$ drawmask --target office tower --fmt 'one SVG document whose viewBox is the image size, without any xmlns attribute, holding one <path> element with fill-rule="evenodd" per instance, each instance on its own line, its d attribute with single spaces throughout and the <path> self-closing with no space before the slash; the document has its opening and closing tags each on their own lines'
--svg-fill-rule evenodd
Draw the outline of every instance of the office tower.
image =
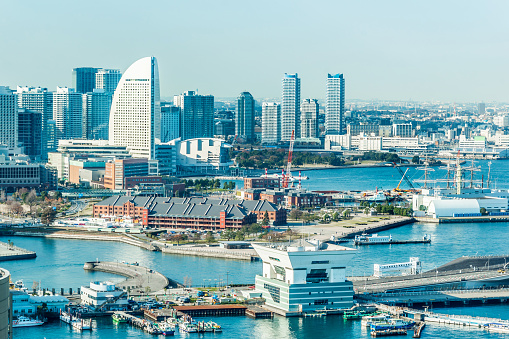
<svg viewBox="0 0 509 339">
<path fill-rule="evenodd" d="M 412 133 L 413 128 L 411 123 L 396 123 L 398 124 L 393 124 L 392 129 L 392 136 L 397 137 L 412 137 L 413 131 Z"/>
<path fill-rule="evenodd" d="M 48 145 L 47 121 L 53 119 L 53 93 L 48 91 L 47 88 L 35 87 L 22 87 L 18 86 L 16 91 L 18 102 L 18 108 L 23 108 L 32 111 L 38 112 L 42 114 L 42 151 L 41 155 L 42 159 L 47 159 Z"/>
<path fill-rule="evenodd" d="M 486 112 L 486 107 L 485 103 L 479 103 L 478 106 L 478 111 L 479 115 L 484 115 Z"/>
<path fill-rule="evenodd" d="M 123 75 L 114 93 L 110 114 L 109 129 L 109 139 L 111 145 L 122 146 L 128 147 L 131 151 L 134 157 L 139 157 L 153 159 L 155 158 L 154 148 L 155 142 L 160 140 L 160 121 L 161 117 L 160 100 L 159 74 L 157 61 L 155 57 L 145 57 L 137 61 L 130 66 Z"/>
<path fill-rule="evenodd" d="M 197 138 L 206 138 L 213 137 L 214 129 L 214 97 L 211 95 L 199 95 L 192 91 L 188 91 L 180 95 L 174 97 L 174 105 L 180 107 L 181 111 L 180 118 L 180 136 L 182 140 Z"/>
<path fill-rule="evenodd" d="M 255 128 L 255 119 L 254 100 L 252 95 L 248 92 L 242 92 L 237 99 L 237 106 L 235 118 L 235 134 L 246 141 L 254 141 L 255 139 L 254 126 Z"/>
<path fill-rule="evenodd" d="M 24 148 L 24 154 L 28 155 L 33 161 L 37 161 L 41 160 L 42 150 L 42 113 L 35 111 L 28 110 L 23 108 L 18 108 L 18 141 Z"/>
<path fill-rule="evenodd" d="M 281 115 L 281 141 L 290 141 L 293 130 L 295 134 L 295 138 L 300 138 L 300 80 L 297 73 L 293 74 L 285 74 L 282 81 L 282 92 Z"/>
<path fill-rule="evenodd" d="M 53 93 L 53 119 L 56 124 L 56 140 L 71 139 L 82 138 L 83 134 L 82 123 L 82 94 L 74 92 L 74 89 L 70 89 L 66 87 L 57 87 L 57 91 Z"/>
<path fill-rule="evenodd" d="M 326 91 L 326 103 L 325 126 L 326 135 L 339 135 L 344 133 L 345 128 L 344 115 L 345 111 L 344 107 L 345 101 L 345 80 L 342 73 L 333 75 L 329 74 L 328 73 Z"/>
<path fill-rule="evenodd" d="M 281 108 L 280 104 L 272 102 L 264 102 L 262 105 L 262 144 L 276 144 L 280 141 L 281 135 Z"/>
<path fill-rule="evenodd" d="M 111 69 L 99 69 L 95 75 L 95 89 L 102 89 L 106 92 L 114 92 L 122 76 L 121 70 Z"/>
<path fill-rule="evenodd" d="M 180 108 L 167 103 L 164 104 L 161 104 L 161 142 L 165 143 L 169 141 L 173 140 L 179 137 L 180 115 Z"/>
<path fill-rule="evenodd" d="M 51 119 L 46 122 L 46 131 L 45 133 L 47 140 L 46 139 L 47 145 L 47 152 L 56 152 L 58 147 L 58 137 L 57 135 L 58 133 L 56 121 Z"/>
<path fill-rule="evenodd" d="M 13 148 L 18 146 L 18 126 L 17 103 L 17 97 L 9 87 L 0 86 L 0 145 L 10 147 L 8 148 Z"/>
<path fill-rule="evenodd" d="M 109 118 L 113 92 L 107 92 L 103 89 L 94 89 L 93 92 L 83 94 L 83 138 L 91 140 L 108 140 L 109 132 Z"/>
<path fill-rule="evenodd" d="M 301 138 L 318 138 L 318 121 L 319 105 L 317 99 L 305 99 L 301 105 Z"/>
<path fill-rule="evenodd" d="M 96 74 L 100 68 L 84 67 L 79 68 L 74 68 L 72 74 L 72 88 L 74 88 L 75 92 L 85 94 L 83 93 L 92 92 L 95 87 L 96 83 Z"/>
</svg>

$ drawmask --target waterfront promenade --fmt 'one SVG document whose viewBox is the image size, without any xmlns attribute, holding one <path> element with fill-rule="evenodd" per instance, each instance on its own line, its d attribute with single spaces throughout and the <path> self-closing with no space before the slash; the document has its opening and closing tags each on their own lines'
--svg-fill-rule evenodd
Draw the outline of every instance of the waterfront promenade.
<svg viewBox="0 0 509 339">
<path fill-rule="evenodd" d="M 16 246 L 11 242 L 8 243 L 0 242 L 0 261 L 2 261 L 28 259 L 36 258 L 36 252 L 35 252 L 22 248 Z"/>
</svg>

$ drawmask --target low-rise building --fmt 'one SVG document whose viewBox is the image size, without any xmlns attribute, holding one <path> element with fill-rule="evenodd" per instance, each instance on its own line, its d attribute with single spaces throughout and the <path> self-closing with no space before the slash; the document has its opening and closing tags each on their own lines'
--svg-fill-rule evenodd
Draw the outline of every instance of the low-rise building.
<svg viewBox="0 0 509 339">
<path fill-rule="evenodd" d="M 89 287 L 83 286 L 81 288 L 81 304 L 88 306 L 95 310 L 111 311 L 116 310 L 126 310 L 128 305 L 127 294 L 126 292 L 120 289 L 116 288 L 115 284 L 111 282 L 96 282 L 98 281 L 90 283 Z"/>
<path fill-rule="evenodd" d="M 272 189 L 281 187 L 280 186 L 280 179 L 278 178 L 260 177 L 257 177 L 253 178 L 244 178 L 244 188 L 247 189 L 254 188 L 252 189 L 259 188 Z"/>
</svg>

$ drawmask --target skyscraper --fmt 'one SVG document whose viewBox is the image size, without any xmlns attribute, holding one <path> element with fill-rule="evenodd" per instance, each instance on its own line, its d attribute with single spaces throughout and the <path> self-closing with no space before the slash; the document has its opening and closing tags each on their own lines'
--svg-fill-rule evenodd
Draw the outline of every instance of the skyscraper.
<svg viewBox="0 0 509 339">
<path fill-rule="evenodd" d="M 13 148 L 18 146 L 18 126 L 17 99 L 16 95 L 8 87 L 0 86 L 0 145 L 9 147 Z"/>
<path fill-rule="evenodd" d="M 262 144 L 276 144 L 280 141 L 281 135 L 281 108 L 280 104 L 272 102 L 264 102 L 262 105 Z"/>
<path fill-rule="evenodd" d="M 155 57 L 146 57 L 137 61 L 130 66 L 123 75 L 115 91 L 110 112 L 109 129 L 109 136 L 110 144 L 129 147 L 134 157 L 143 157 L 151 159 L 155 159 L 155 152 L 154 145 L 160 138 L 160 121 L 161 117 L 160 100 L 159 74 L 157 61 Z"/>
<path fill-rule="evenodd" d="M 111 69 L 99 69 L 95 75 L 95 89 L 102 89 L 106 92 L 114 92 L 122 76 L 121 70 Z"/>
<path fill-rule="evenodd" d="M 169 141 L 173 140 L 179 137 L 180 119 L 180 108 L 167 103 L 164 104 L 161 104 L 161 142 L 165 143 Z"/>
<path fill-rule="evenodd" d="M 319 105 L 317 99 L 305 99 L 301 105 L 301 138 L 314 138 L 318 137 L 318 123 Z"/>
<path fill-rule="evenodd" d="M 326 90 L 326 105 L 325 128 L 326 134 L 333 135 L 339 135 L 344 133 L 345 128 L 344 115 L 345 93 L 345 80 L 342 74 L 336 74 L 334 75 L 328 74 Z"/>
<path fill-rule="evenodd" d="M 47 159 L 48 145 L 48 140 L 49 140 L 47 128 L 47 122 L 53 119 L 53 93 L 48 91 L 46 88 L 36 87 L 22 87 L 18 86 L 16 91 L 18 102 L 18 108 L 24 108 L 28 110 L 38 112 L 42 114 L 42 153 L 41 155 L 42 159 Z"/>
<path fill-rule="evenodd" d="M 82 94 L 74 92 L 74 89 L 70 89 L 66 87 L 57 87 L 57 91 L 53 93 L 53 119 L 56 125 L 56 141 L 70 139 L 82 138 L 83 134 L 83 129 Z"/>
<path fill-rule="evenodd" d="M 180 137 L 184 140 L 194 138 L 206 138 L 213 137 L 214 131 L 214 97 L 211 95 L 199 95 L 192 91 L 188 91 L 180 95 L 174 97 L 174 105 L 180 107 L 181 111 L 180 118 Z"/>
<path fill-rule="evenodd" d="M 300 80 L 297 73 L 293 74 L 288 74 L 286 72 L 282 80 L 282 92 L 281 115 L 281 141 L 290 141 L 293 130 L 295 134 L 295 138 L 300 138 Z"/>
<path fill-rule="evenodd" d="M 86 67 L 81 67 L 79 68 L 74 68 L 72 74 L 72 88 L 74 88 L 76 93 L 81 93 L 83 94 L 88 92 L 92 92 L 95 87 L 96 81 L 96 74 L 99 68 Z"/>
<path fill-rule="evenodd" d="M 28 155 L 33 161 L 37 161 L 41 159 L 42 151 L 42 113 L 35 111 L 28 110 L 23 108 L 18 108 L 18 140 L 24 148 L 24 154 Z"/>
<path fill-rule="evenodd" d="M 237 107 L 235 115 L 235 133 L 237 136 L 242 138 L 246 141 L 254 141 L 255 137 L 254 129 L 255 125 L 255 119 L 254 100 L 252 95 L 248 92 L 242 92 L 237 99 Z"/>
<path fill-rule="evenodd" d="M 109 121 L 110 111 L 113 93 L 111 92 L 107 92 L 103 89 L 94 89 L 93 92 L 83 94 L 83 138 L 94 140 L 108 140 L 109 136 Z"/>
</svg>

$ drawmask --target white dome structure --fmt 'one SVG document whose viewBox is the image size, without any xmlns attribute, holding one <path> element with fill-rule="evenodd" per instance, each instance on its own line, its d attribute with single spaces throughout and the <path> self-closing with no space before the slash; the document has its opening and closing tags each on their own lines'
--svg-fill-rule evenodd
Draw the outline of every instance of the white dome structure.
<svg viewBox="0 0 509 339">
<path fill-rule="evenodd" d="M 110 112 L 109 131 L 109 141 L 111 145 L 122 146 L 128 147 L 134 157 L 155 159 L 154 144 L 159 141 L 160 135 L 160 119 L 161 115 L 160 106 L 160 96 L 159 77 L 157 61 L 155 57 L 145 57 L 132 64 L 126 71 L 122 77 L 115 91 Z"/>
<path fill-rule="evenodd" d="M 452 217 L 456 214 L 473 214 L 480 213 L 480 205 L 476 199 L 446 199 L 438 200 L 438 199 L 432 201 L 429 205 L 427 214 L 435 218 L 448 217 Z"/>
</svg>

